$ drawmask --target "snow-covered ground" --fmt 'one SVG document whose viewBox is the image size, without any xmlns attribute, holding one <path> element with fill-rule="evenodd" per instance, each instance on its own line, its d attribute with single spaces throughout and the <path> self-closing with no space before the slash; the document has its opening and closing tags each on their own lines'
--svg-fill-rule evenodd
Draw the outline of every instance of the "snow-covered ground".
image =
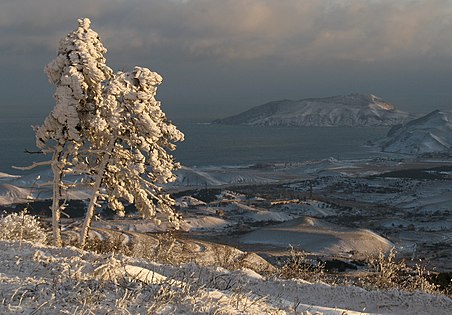
<svg viewBox="0 0 452 315">
<path fill-rule="evenodd" d="M 271 271 L 277 259 L 287 257 L 290 246 L 322 259 L 340 259 L 347 262 L 386 251 L 394 244 L 400 256 L 415 264 L 420 258 L 427 268 L 451 272 L 452 251 L 450 247 L 450 237 L 452 229 L 450 161 L 418 160 L 403 160 L 395 157 L 390 159 L 376 159 L 345 161 L 331 159 L 288 164 L 273 164 L 257 167 L 233 167 L 185 168 L 180 171 L 179 181 L 168 187 L 174 194 L 178 211 L 184 218 L 182 232 L 175 234 L 172 250 L 186 262 L 191 261 L 188 265 L 160 265 L 146 260 L 121 256 L 98 255 L 73 248 L 59 249 L 6 242 L 0 244 L 3 264 L 0 268 L 2 303 L 0 313 L 27 313 L 42 314 L 83 312 L 89 309 L 95 312 L 146 313 L 151 307 L 155 313 L 197 313 L 250 314 L 303 312 L 333 314 L 373 313 L 382 314 L 447 314 L 452 305 L 449 298 L 421 293 L 404 293 L 400 291 L 368 291 L 355 287 L 334 287 L 323 284 L 311 284 L 300 281 L 275 279 L 267 274 L 256 274 L 256 268 Z M 120 236 L 124 243 L 147 239 L 143 251 L 155 252 L 165 241 L 160 235 L 166 226 L 156 226 L 152 220 L 140 220 L 132 213 L 123 218 L 102 218 L 93 222 L 92 237 L 103 239 Z M 4 208 L 21 208 L 13 203 L 49 198 L 51 192 L 40 184 L 49 180 L 49 174 L 44 172 L 19 177 L 3 174 L 0 179 L 1 199 Z M 247 267 L 255 270 L 228 271 L 218 267 L 218 254 L 247 257 Z M 63 218 L 63 236 L 65 240 L 78 238 L 80 220 Z M 73 199 L 85 199 L 86 191 L 78 189 L 70 192 Z M 114 268 L 116 272 L 112 276 L 104 271 Z M 151 283 L 157 279 L 165 279 L 164 284 Z M 154 276 L 141 278 L 143 273 Z"/>
<path fill-rule="evenodd" d="M 1 257 L 0 272 L 0 314 L 96 314 L 103 313 L 126 314 L 301 314 L 449 314 L 452 307 L 452 300 L 444 296 L 418 292 L 406 293 L 396 290 L 369 291 L 351 286 L 332 286 L 324 284 L 314 284 L 301 281 L 276 279 L 270 276 L 264 277 L 249 269 L 230 271 L 217 267 L 203 267 L 193 263 L 175 266 L 158 264 L 147 260 L 114 255 L 100 255 L 70 247 L 61 249 L 26 242 L 0 241 L 0 253 Z"/>
<path fill-rule="evenodd" d="M 244 244 L 257 244 L 278 246 L 284 248 L 289 244 L 297 248 L 301 248 L 304 250 L 313 254 L 345 255 L 352 252 L 356 258 L 358 251 L 364 255 L 378 255 L 379 251 L 387 252 L 393 245 L 390 241 L 368 230 L 352 228 L 347 228 L 326 222 L 318 219 L 307 217 L 300 218 L 302 219 L 265 227 L 244 235 L 241 240 Z"/>
<path fill-rule="evenodd" d="M 399 158 L 343 161 L 332 159 L 286 164 L 270 164 L 258 167 L 228 167 L 184 168 L 178 172 L 178 181 L 167 187 L 176 194 L 178 210 L 183 216 L 182 230 L 188 233 L 207 237 L 211 234 L 227 235 L 220 240 L 227 243 L 235 242 L 240 246 L 250 246 L 250 242 L 261 246 L 265 244 L 287 249 L 290 245 L 298 244 L 300 249 L 323 254 L 343 256 L 350 251 L 356 255 L 370 252 L 365 248 L 386 249 L 388 244 L 394 244 L 398 251 L 410 258 L 422 259 L 439 270 L 452 271 L 452 250 L 449 245 L 452 228 L 452 218 L 450 214 L 452 201 L 452 191 L 449 172 L 452 165 L 451 161 L 417 160 L 403 160 Z M 20 177 L 3 175 L 0 181 L 0 203 L 12 209 L 14 203 L 30 201 L 30 197 L 37 199 L 48 199 L 51 195 L 49 188 L 40 186 L 50 180 L 50 173 L 44 172 L 31 174 Z M 141 222 L 137 220 L 96 221 L 93 227 L 139 233 L 162 232 L 165 227 L 157 227 L 151 222 Z M 84 199 L 88 195 L 83 189 L 71 190 L 69 199 Z M 314 220 L 316 227 L 299 225 L 298 220 Z M 292 228 L 283 231 L 276 225 L 285 222 Z M 260 233 L 267 238 L 256 241 L 255 236 Z M 348 229 L 347 233 L 337 234 L 341 228 Z M 197 193 L 203 191 L 212 196 L 202 196 Z M 278 237 L 272 238 L 272 231 L 278 231 Z M 243 240 L 230 235 L 243 234 Z M 385 239 L 381 243 L 372 233 Z M 320 239 L 329 239 L 322 243 Z"/>
</svg>

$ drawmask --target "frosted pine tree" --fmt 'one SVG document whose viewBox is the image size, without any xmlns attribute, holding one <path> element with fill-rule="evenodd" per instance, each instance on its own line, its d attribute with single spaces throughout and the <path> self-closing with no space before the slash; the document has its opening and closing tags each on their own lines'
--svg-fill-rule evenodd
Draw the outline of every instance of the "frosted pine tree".
<svg viewBox="0 0 452 315">
<path fill-rule="evenodd" d="M 52 154 L 51 166 L 54 174 L 53 185 L 53 201 L 52 206 L 54 243 L 58 246 L 62 245 L 59 227 L 60 213 L 64 206 L 65 190 L 71 185 L 64 181 L 65 174 L 79 174 L 93 188 L 80 237 L 81 245 L 85 243 L 95 209 L 105 199 L 111 208 L 123 215 L 124 211 L 123 202 L 133 203 L 144 216 L 154 218 L 158 223 L 160 218 L 164 218 L 177 229 L 180 219 L 173 209 L 174 200 L 164 193 L 159 185 L 175 180 L 172 171 L 179 166 L 168 151 L 175 150 L 174 142 L 183 140 L 183 134 L 171 123 L 167 119 L 155 97 L 157 87 L 162 81 L 161 76 L 145 68 L 136 67 L 131 73 L 119 73 L 113 76 L 112 71 L 105 63 L 104 54 L 106 50 L 100 41 L 98 34 L 90 29 L 90 19 L 80 19 L 78 28 L 61 40 L 57 57 L 45 69 L 51 83 L 56 84 L 56 106 L 42 125 L 35 128 L 37 145 L 45 154 Z"/>
<path fill-rule="evenodd" d="M 67 187 L 63 179 L 65 172 L 72 172 L 71 168 L 77 168 L 79 151 L 85 144 L 84 135 L 91 118 L 102 99 L 102 83 L 110 78 L 112 71 L 105 64 L 104 55 L 106 51 L 101 42 L 97 33 L 90 29 L 90 19 L 79 19 L 79 27 L 60 41 L 57 57 L 44 68 L 51 82 L 57 87 L 54 95 L 56 105 L 45 121 L 43 125 L 35 127 L 36 137 L 36 145 L 46 154 L 52 154 L 51 167 L 54 175 L 53 184 L 52 220 L 54 244 L 61 247 L 61 236 L 59 227 L 60 213 L 64 206 L 64 191 Z"/>
<path fill-rule="evenodd" d="M 155 99 L 157 87 L 162 81 L 162 77 L 146 68 L 137 67 L 131 72 L 120 72 L 113 77 L 106 86 L 104 93 L 104 100 L 100 105 L 91 126 L 88 136 L 91 146 L 91 160 L 95 159 L 95 167 L 91 166 L 94 172 L 94 186 L 81 234 L 80 244 L 84 247 L 96 205 L 99 206 L 99 200 L 106 200 L 111 208 L 120 214 L 124 214 L 124 202 L 132 203 L 144 217 L 149 217 L 160 223 L 160 218 L 164 218 L 175 228 L 179 227 L 180 218 L 173 210 L 174 201 L 169 195 L 164 193 L 159 185 L 173 181 L 175 177 L 172 171 L 179 167 L 169 152 L 175 149 L 174 142 L 183 140 L 184 136 L 166 117 L 160 107 L 160 102 Z"/>
</svg>

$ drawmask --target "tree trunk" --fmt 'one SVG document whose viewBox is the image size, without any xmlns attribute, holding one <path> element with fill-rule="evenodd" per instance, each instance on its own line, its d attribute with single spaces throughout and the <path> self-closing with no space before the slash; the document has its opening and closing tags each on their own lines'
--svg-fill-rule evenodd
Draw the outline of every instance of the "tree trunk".
<svg viewBox="0 0 452 315">
<path fill-rule="evenodd" d="M 60 228 L 61 204 L 60 204 L 62 192 L 61 191 L 62 172 L 63 166 L 59 164 L 62 162 L 60 161 L 63 150 L 62 146 L 58 144 L 55 149 L 52 160 L 51 166 L 53 173 L 53 191 L 51 211 L 52 211 L 52 220 L 53 240 L 54 246 L 61 247 L 62 245 L 61 230 Z"/>
<path fill-rule="evenodd" d="M 104 175 L 107 165 L 112 153 L 116 141 L 111 141 L 107 150 L 103 157 L 98 169 L 98 172 L 96 176 L 96 180 L 94 185 L 92 194 L 90 198 L 90 202 L 87 209 L 85 216 L 84 222 L 80 234 L 80 244 L 81 248 L 84 248 L 88 235 L 95 209 L 97 205 L 98 198 L 100 194 L 100 191 Z"/>
</svg>

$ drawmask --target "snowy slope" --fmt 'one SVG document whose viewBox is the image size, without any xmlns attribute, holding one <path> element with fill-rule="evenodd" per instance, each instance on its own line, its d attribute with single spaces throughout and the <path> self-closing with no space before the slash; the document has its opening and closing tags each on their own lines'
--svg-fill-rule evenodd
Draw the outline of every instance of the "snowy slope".
<svg viewBox="0 0 452 315">
<path fill-rule="evenodd" d="M 74 248 L 57 248 L 23 242 L 0 241 L 0 291 L 2 298 L 0 305 L 0 314 L 207 314 L 425 314 L 448 314 L 452 306 L 452 300 L 445 296 L 415 292 L 407 293 L 396 290 L 384 291 L 370 291 L 351 286 L 332 286 L 324 284 L 312 284 L 304 281 L 267 279 L 253 271 L 246 269 L 231 272 L 224 269 L 203 267 L 192 263 L 179 266 L 157 264 L 144 259 L 131 258 L 126 256 L 99 255 Z"/>
<path fill-rule="evenodd" d="M 452 111 L 440 111 L 436 110 L 420 118 L 411 121 L 402 126 L 395 127 L 388 133 L 387 137 L 376 143 L 381 147 L 382 151 L 389 152 L 415 155 L 429 153 L 439 153 L 452 154 Z"/>
<path fill-rule="evenodd" d="M 252 108 L 249 110 L 237 115 L 214 121 L 213 123 L 239 125 L 274 126 L 320 126 L 324 127 L 341 126 L 391 126 L 403 123 L 414 118 L 411 114 L 398 110 L 392 105 L 373 95 L 354 94 L 343 96 L 338 96 L 322 98 L 314 98 L 295 101 L 291 100 L 286 100 L 276 101 Z"/>
</svg>

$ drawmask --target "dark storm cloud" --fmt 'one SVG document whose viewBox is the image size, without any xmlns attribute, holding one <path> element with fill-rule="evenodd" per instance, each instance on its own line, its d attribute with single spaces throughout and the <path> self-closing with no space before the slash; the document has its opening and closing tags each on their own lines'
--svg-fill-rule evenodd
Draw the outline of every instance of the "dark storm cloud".
<svg viewBox="0 0 452 315">
<path fill-rule="evenodd" d="M 74 28 L 78 17 L 91 17 L 93 27 L 100 35 L 109 52 L 108 59 L 113 68 L 129 68 L 136 64 L 147 66 L 163 73 L 174 89 L 163 87 L 163 95 L 174 103 L 219 103 L 251 106 L 265 100 L 283 97 L 302 97 L 351 92 L 358 88 L 368 92 L 392 94 L 391 87 L 401 80 L 400 87 L 406 93 L 422 86 L 423 80 L 407 83 L 413 76 L 424 76 L 429 83 L 435 77 L 439 82 L 431 85 L 431 93 L 446 93 L 437 90 L 449 79 L 445 71 L 452 71 L 452 0 L 401 0 L 397 1 L 377 0 L 303 0 L 217 0 L 154 0 L 3 0 L 0 4 L 0 64 L 6 71 L 28 71 L 29 75 L 42 75 L 42 68 L 46 62 L 53 58 L 59 39 Z"/>
</svg>

